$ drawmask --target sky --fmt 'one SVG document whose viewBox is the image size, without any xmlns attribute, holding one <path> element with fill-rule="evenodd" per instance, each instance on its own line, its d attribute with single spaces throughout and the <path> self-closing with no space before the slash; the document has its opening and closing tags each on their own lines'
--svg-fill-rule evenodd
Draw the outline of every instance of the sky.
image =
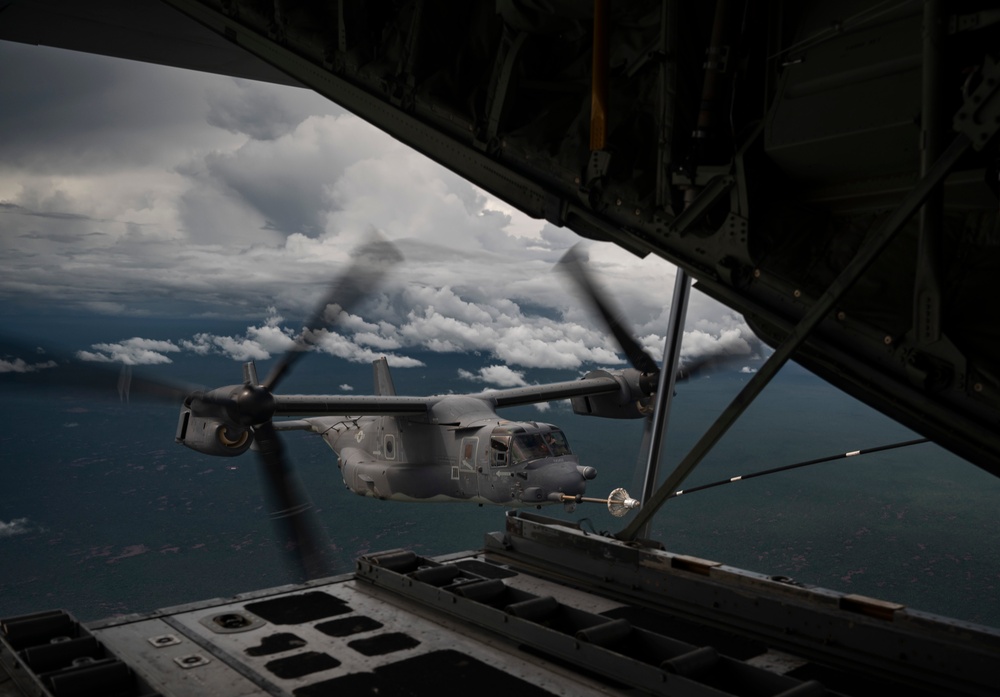
<svg viewBox="0 0 1000 697">
<path fill-rule="evenodd" d="M 265 359 L 285 351 L 332 279 L 345 268 L 353 251 L 376 235 L 391 241 L 405 257 L 379 288 L 318 343 L 322 351 L 364 363 L 384 354 L 399 369 L 420 364 L 408 351 L 483 352 L 496 361 L 469 380 L 503 387 L 523 383 L 525 369 L 623 365 L 610 338 L 553 266 L 579 239 L 573 232 L 528 217 L 310 91 L 60 50 L 0 42 L 0 275 L 0 302 L 7 311 L 60 310 L 109 317 L 192 317 L 242 320 L 245 330 L 164 337 L 117 336 L 81 349 L 80 359 L 138 364 L 168 363 L 185 352 L 223 354 L 240 361 Z M 674 275 L 673 265 L 654 257 L 640 259 L 609 243 L 586 246 L 591 270 L 620 305 L 651 354 L 661 356 Z M 719 351 L 753 358 L 761 348 L 741 317 L 695 291 L 691 301 L 683 352 L 690 356 Z M 43 369 L 44 357 L 0 356 L 0 371 Z"/>
</svg>

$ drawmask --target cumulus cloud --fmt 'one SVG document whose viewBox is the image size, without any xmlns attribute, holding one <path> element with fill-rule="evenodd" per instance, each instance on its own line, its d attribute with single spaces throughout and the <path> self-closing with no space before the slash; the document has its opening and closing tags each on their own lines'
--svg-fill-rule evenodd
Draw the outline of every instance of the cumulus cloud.
<svg viewBox="0 0 1000 697">
<path fill-rule="evenodd" d="M 245 337 L 241 338 L 230 336 L 217 336 L 199 332 L 192 340 L 181 342 L 184 347 L 201 355 L 212 353 L 220 353 L 234 360 L 242 362 L 268 359 L 272 355 L 259 342 Z"/>
<path fill-rule="evenodd" d="M 611 338 L 601 330 L 600 321 L 574 308 L 547 307 L 541 303 L 527 308 L 510 299 L 485 300 L 478 288 L 405 286 L 381 293 L 358 314 L 339 312 L 334 330 L 322 328 L 305 331 L 287 320 L 271 305 L 263 322 L 249 324 L 241 334 L 200 333 L 167 341 L 135 337 L 121 342 L 94 345 L 92 350 L 77 353 L 83 360 L 124 363 L 130 365 L 169 363 L 171 354 L 182 351 L 198 355 L 222 355 L 239 362 L 268 360 L 294 348 L 298 339 L 307 350 L 315 350 L 353 362 L 366 363 L 384 356 L 393 367 L 420 367 L 424 363 L 406 354 L 410 352 L 475 353 L 491 357 L 497 362 L 477 374 L 461 373 L 462 378 L 503 386 L 525 385 L 522 368 L 580 369 L 589 366 L 624 367 L 625 362 Z M 725 312 L 711 321 L 697 320 L 695 328 L 686 330 L 682 347 L 682 364 L 689 366 L 703 365 L 707 356 L 718 366 L 729 363 L 718 358 L 746 360 L 756 358 L 761 345 L 741 319 Z M 664 339 L 659 334 L 645 334 L 639 341 L 659 361 Z"/>
<path fill-rule="evenodd" d="M 425 365 L 421 360 L 392 353 L 378 352 L 357 344 L 348 337 L 334 332 L 320 332 L 314 343 L 316 349 L 329 354 L 352 362 L 369 363 L 384 357 L 390 366 L 402 368 L 420 367 Z"/>
<path fill-rule="evenodd" d="M 57 363 L 51 360 L 42 362 L 29 363 L 19 357 L 12 360 L 0 359 L 0 373 L 22 373 L 35 372 L 46 369 L 56 367 Z"/>
<path fill-rule="evenodd" d="M 290 133 L 309 116 L 282 98 L 284 90 L 239 79 L 228 81 L 219 81 L 219 89 L 213 90 L 208 96 L 208 108 L 206 120 L 210 125 L 222 128 L 234 134 L 246 134 L 254 140 L 268 141 L 275 140 Z"/>
<path fill-rule="evenodd" d="M 747 356 L 751 354 L 752 350 L 750 341 L 744 333 L 750 331 L 739 327 L 734 327 L 720 330 L 716 336 L 699 329 L 685 331 L 681 349 L 682 362 L 685 358 L 689 360 L 704 356 Z"/>
<path fill-rule="evenodd" d="M 270 359 L 274 354 L 283 353 L 293 347 L 295 342 L 290 328 L 277 326 L 269 321 L 264 326 L 249 326 L 243 336 L 215 335 L 208 333 L 199 333 L 188 339 L 184 339 L 178 342 L 183 349 L 199 355 L 220 354 L 241 362 Z"/>
<path fill-rule="evenodd" d="M 508 366 L 504 365 L 491 365 L 479 369 L 478 373 L 473 373 L 464 369 L 459 369 L 458 372 L 459 377 L 466 380 L 488 383 L 500 387 L 515 387 L 527 385 L 523 372 L 514 370 Z"/>
<path fill-rule="evenodd" d="M 11 537 L 16 535 L 25 534 L 31 530 L 28 518 L 17 518 L 7 522 L 0 520 L 0 538 Z"/>
<path fill-rule="evenodd" d="M 77 351 L 76 356 L 81 360 L 95 362 L 113 362 L 131 366 L 140 365 L 168 364 L 173 361 L 164 354 L 178 352 L 182 349 L 172 342 L 134 337 L 129 339 L 115 343 L 100 343 L 92 345 L 93 351 Z"/>
</svg>

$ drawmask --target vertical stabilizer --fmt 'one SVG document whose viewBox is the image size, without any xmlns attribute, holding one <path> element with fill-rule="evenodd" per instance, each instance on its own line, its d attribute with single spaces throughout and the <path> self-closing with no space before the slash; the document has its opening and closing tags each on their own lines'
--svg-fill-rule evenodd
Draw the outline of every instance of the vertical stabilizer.
<svg viewBox="0 0 1000 697">
<path fill-rule="evenodd" d="M 387 361 L 385 356 L 373 361 L 374 391 L 374 395 L 385 396 L 395 395 L 396 393 Z"/>
</svg>

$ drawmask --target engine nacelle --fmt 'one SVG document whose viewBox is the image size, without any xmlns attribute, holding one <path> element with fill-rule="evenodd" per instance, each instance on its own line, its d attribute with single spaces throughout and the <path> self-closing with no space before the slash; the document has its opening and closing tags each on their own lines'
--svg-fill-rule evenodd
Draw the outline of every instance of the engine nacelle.
<svg viewBox="0 0 1000 697">
<path fill-rule="evenodd" d="M 575 414 L 622 419 L 631 419 L 644 418 L 653 409 L 652 398 L 644 387 L 649 377 L 634 369 L 612 371 L 596 370 L 585 375 L 583 379 L 613 377 L 619 384 L 620 390 L 616 392 L 571 398 L 572 406 Z"/>
<path fill-rule="evenodd" d="M 195 415 L 189 407 L 182 407 L 175 440 L 192 449 L 208 455 L 231 457 L 241 455 L 249 449 L 253 441 L 253 434 L 250 428 L 229 422 L 216 416 L 207 417 Z"/>
</svg>

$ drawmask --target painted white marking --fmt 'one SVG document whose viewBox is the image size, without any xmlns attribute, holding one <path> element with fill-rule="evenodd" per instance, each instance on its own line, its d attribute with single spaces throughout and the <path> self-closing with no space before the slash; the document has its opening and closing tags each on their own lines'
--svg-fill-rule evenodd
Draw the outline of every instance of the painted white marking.
<svg viewBox="0 0 1000 697">
<path fill-rule="evenodd" d="M 737 476 L 732 478 L 728 481 L 733 482 L 738 481 L 742 479 L 742 476 Z"/>
<path fill-rule="evenodd" d="M 848 457 L 855 456 L 861 454 L 861 450 L 857 450 L 855 451 L 849 452 L 844 456 Z"/>
</svg>

